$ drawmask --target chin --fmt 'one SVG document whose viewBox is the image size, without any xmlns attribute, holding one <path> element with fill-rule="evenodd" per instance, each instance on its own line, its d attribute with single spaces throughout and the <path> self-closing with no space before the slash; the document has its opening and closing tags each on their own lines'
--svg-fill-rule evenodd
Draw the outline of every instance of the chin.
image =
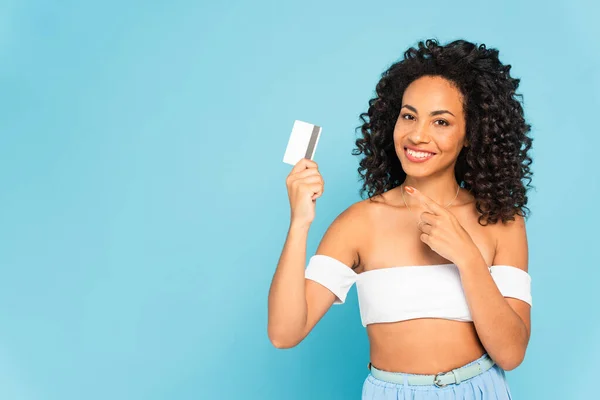
<svg viewBox="0 0 600 400">
<path fill-rule="evenodd" d="M 403 169 L 407 176 L 410 176 L 414 178 L 422 178 L 427 177 L 432 175 L 430 171 L 427 171 L 423 169 L 415 168 L 406 168 L 408 169 L 403 168 Z"/>
<path fill-rule="evenodd" d="M 431 175 L 432 169 L 430 165 L 424 165 L 428 163 L 421 164 L 417 163 L 413 163 L 407 160 L 400 160 L 401 167 L 407 174 L 415 177 L 419 177 Z"/>
</svg>

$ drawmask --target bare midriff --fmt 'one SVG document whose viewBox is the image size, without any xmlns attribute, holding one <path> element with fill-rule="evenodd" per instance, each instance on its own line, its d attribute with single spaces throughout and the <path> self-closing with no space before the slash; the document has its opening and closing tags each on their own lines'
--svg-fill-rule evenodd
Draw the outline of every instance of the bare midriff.
<svg viewBox="0 0 600 400">
<path fill-rule="evenodd" d="M 431 318 L 422 318 L 398 322 L 371 324 L 366 327 L 370 342 L 370 360 L 373 366 L 381 370 L 419 374 L 435 374 L 448 371 L 466 364 L 480 357 L 486 352 L 479 339 L 473 323 Z"/>
</svg>

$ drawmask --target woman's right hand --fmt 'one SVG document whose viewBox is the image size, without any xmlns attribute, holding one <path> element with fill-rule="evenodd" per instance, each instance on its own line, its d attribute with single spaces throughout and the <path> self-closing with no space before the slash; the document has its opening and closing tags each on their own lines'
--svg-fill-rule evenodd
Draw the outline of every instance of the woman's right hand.
<svg viewBox="0 0 600 400">
<path fill-rule="evenodd" d="M 291 223 L 301 225 L 310 225 L 314 219 L 315 215 L 315 207 L 316 199 L 322 196 L 324 189 L 324 181 L 318 169 L 317 163 L 307 158 L 302 158 L 292 169 L 286 180 L 287 187 L 291 210 Z"/>
</svg>

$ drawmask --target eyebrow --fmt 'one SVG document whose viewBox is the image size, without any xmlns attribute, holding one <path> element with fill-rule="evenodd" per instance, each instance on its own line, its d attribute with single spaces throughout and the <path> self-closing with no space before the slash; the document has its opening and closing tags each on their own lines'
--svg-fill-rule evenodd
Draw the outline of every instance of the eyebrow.
<svg viewBox="0 0 600 400">
<path fill-rule="evenodd" d="M 447 113 L 453 116 L 454 116 L 454 114 L 447 110 L 435 110 L 437 111 L 432 111 L 430 114 L 430 116 L 434 116 L 442 114 Z M 418 113 L 417 109 L 410 105 L 406 104 L 401 107 L 402 108 L 406 108 L 418 114 Z"/>
</svg>

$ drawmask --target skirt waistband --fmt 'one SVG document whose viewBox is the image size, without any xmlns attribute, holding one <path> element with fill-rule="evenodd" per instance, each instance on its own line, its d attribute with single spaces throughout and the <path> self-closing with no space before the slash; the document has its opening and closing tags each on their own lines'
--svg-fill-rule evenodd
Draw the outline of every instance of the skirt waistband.
<svg viewBox="0 0 600 400">
<path fill-rule="evenodd" d="M 380 380 L 398 384 L 402 384 L 406 381 L 409 385 L 434 385 L 438 387 L 443 387 L 454 383 L 458 384 L 463 381 L 474 377 L 488 370 L 493 367 L 495 363 L 487 353 L 477 359 L 463 366 L 447 372 L 441 372 L 433 375 L 417 374 L 413 374 L 398 372 L 392 372 L 380 370 L 369 363 L 369 368 L 373 377 Z"/>
</svg>

